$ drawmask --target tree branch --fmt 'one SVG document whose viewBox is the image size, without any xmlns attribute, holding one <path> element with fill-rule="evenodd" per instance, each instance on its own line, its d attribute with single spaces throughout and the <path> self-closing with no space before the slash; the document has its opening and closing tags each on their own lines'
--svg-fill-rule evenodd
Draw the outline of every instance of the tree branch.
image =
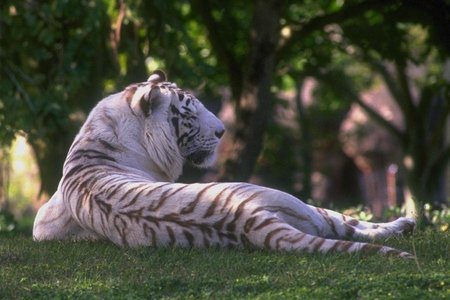
<svg viewBox="0 0 450 300">
<path fill-rule="evenodd" d="M 396 102 L 403 114 L 405 122 L 407 127 L 410 127 L 414 119 L 415 111 L 412 97 L 409 86 L 408 80 L 406 74 L 406 68 L 397 61 L 395 63 L 396 76 L 394 77 L 388 70 L 384 64 L 372 58 L 370 58 L 364 54 L 363 59 L 378 72 L 381 76 L 384 82 L 388 88 L 392 96 L 394 101 Z"/>
<path fill-rule="evenodd" d="M 110 39 L 112 51 L 113 52 L 114 62 L 118 67 L 119 65 L 119 58 L 118 50 L 120 42 L 121 36 L 121 31 L 123 22 L 126 12 L 126 5 L 123 0 L 119 0 L 119 13 L 117 19 L 115 23 L 112 27 L 110 33 Z"/>
<path fill-rule="evenodd" d="M 406 147 L 406 138 L 405 134 L 396 127 L 368 105 L 367 105 L 353 89 L 350 84 L 345 83 L 342 79 L 345 75 L 343 74 L 327 74 L 322 72 L 320 73 L 315 73 L 314 77 L 315 76 L 325 82 L 339 94 L 349 99 L 353 102 L 357 103 L 370 118 L 381 126 L 385 129 L 400 141 L 402 147 Z"/>
<path fill-rule="evenodd" d="M 415 111 L 416 111 L 413 99 L 409 85 L 408 80 L 406 73 L 406 65 L 398 60 L 395 60 L 396 71 L 399 84 L 402 90 L 401 93 L 401 98 L 397 99 L 397 102 L 402 102 L 405 109 L 404 112 L 405 120 L 407 124 L 407 128 L 411 126 L 416 116 Z"/>
<path fill-rule="evenodd" d="M 377 123 L 388 131 L 399 140 L 403 147 L 407 146 L 406 145 L 406 138 L 404 134 L 397 128 L 384 118 L 377 112 L 364 102 L 358 95 L 354 94 L 352 98 L 354 102 L 358 104 L 368 115 L 369 117 Z"/>
<path fill-rule="evenodd" d="M 340 10 L 336 12 L 316 17 L 309 20 L 303 23 L 301 23 L 298 29 L 293 29 L 290 38 L 286 40 L 284 44 L 279 47 L 277 57 L 282 58 L 289 49 L 293 47 L 293 45 L 306 36 L 316 30 L 322 29 L 325 26 L 332 23 L 338 23 L 355 16 L 361 15 L 366 11 L 373 9 L 381 9 L 392 4 L 398 3 L 398 0 L 369 0 L 353 5 L 346 5 Z"/>
<path fill-rule="evenodd" d="M 25 102 L 33 115 L 36 115 L 36 109 L 29 96 L 25 89 L 22 86 L 19 81 L 16 77 L 13 72 L 8 69 L 8 66 L 7 66 L 3 68 L 3 69 L 10 79 L 11 81 L 16 87 L 19 92 L 19 94 L 22 94 Z"/>
<path fill-rule="evenodd" d="M 242 81 L 243 75 L 242 66 L 227 45 L 228 44 L 221 35 L 220 24 L 213 18 L 210 1 L 206 0 L 192 0 L 192 7 L 198 15 L 200 15 L 207 30 L 209 38 L 209 40 L 214 51 L 217 55 L 220 62 L 222 62 L 227 70 L 230 84 L 234 100 L 235 99 L 239 99 L 242 89 Z"/>
<path fill-rule="evenodd" d="M 398 84 L 397 84 L 395 79 L 389 72 L 386 67 L 382 62 L 373 60 L 371 59 L 366 59 L 371 66 L 380 74 L 385 83 L 394 99 L 397 103 L 402 111 L 403 112 L 405 112 L 406 108 L 404 106 L 402 100 L 401 102 L 402 95 L 401 97 L 401 92 L 398 88 Z"/>
</svg>

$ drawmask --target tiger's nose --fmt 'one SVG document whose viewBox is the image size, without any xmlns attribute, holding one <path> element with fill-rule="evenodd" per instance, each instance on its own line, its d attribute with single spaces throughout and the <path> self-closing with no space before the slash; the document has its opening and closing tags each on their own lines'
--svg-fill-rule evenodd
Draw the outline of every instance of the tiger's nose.
<svg viewBox="0 0 450 300">
<path fill-rule="evenodd" d="M 215 136 L 220 139 L 223 135 L 225 131 L 224 129 L 219 129 L 215 131 Z"/>
</svg>

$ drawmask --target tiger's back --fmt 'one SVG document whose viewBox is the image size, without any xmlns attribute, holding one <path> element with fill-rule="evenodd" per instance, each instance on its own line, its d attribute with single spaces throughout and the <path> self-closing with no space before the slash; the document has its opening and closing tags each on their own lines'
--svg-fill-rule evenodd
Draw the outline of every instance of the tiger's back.
<svg viewBox="0 0 450 300">
<path fill-rule="evenodd" d="M 166 81 L 163 73 L 155 72 L 148 82 L 132 85 L 125 90 L 102 101 L 91 113 L 70 149 L 64 166 L 62 178 L 56 194 L 38 211 L 32 236 L 37 240 L 60 239 L 108 239 L 121 246 L 128 246 L 243 247 L 251 247 L 290 251 L 326 252 L 370 252 L 410 257 L 408 253 L 382 246 L 358 242 L 339 240 L 345 238 L 375 239 L 410 231 L 414 228 L 414 220 L 401 218 L 393 222 L 377 224 L 359 221 L 332 211 L 307 205 L 291 195 L 272 189 L 245 183 L 222 183 L 190 184 L 172 183 L 181 173 L 183 164 L 187 161 L 199 167 L 209 166 L 214 160 L 217 146 L 224 131 L 222 123 L 193 96 Z"/>
</svg>

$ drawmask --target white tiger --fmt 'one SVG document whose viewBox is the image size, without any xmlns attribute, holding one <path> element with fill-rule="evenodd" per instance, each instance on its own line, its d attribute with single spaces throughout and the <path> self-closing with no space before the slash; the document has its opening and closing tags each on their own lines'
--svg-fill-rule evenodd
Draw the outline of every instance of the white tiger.
<svg viewBox="0 0 450 300">
<path fill-rule="evenodd" d="M 57 190 L 51 199 L 39 209 L 34 223 L 33 236 L 36 241 L 60 239 L 108 239 L 120 246 L 147 246 L 220 247 L 251 247 L 290 251 L 321 252 L 365 252 L 395 255 L 406 258 L 413 258 L 411 254 L 387 247 L 368 243 L 340 240 L 344 238 L 352 238 L 373 240 L 412 231 L 415 225 L 414 219 L 402 218 L 392 222 L 378 224 L 360 221 L 333 211 L 311 206 L 284 192 L 246 183 L 222 183 L 190 184 L 172 183 L 181 175 L 183 164 L 187 161 L 198 167 L 208 167 L 214 160 L 218 143 L 224 132 L 223 124 L 191 94 L 166 81 L 164 73 L 156 70 L 146 82 L 131 85 L 121 92 L 105 98 L 94 108 L 71 146 L 63 168 L 63 175 Z"/>
</svg>

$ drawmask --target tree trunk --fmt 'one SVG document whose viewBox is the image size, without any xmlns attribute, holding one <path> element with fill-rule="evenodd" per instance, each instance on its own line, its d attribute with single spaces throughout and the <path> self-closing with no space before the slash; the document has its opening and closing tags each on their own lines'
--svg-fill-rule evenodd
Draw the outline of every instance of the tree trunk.
<svg viewBox="0 0 450 300">
<path fill-rule="evenodd" d="M 310 119 L 302 100 L 302 96 L 303 82 L 298 82 L 296 86 L 296 94 L 295 99 L 300 130 L 300 151 L 303 175 L 302 178 L 302 190 L 300 196 L 304 199 L 310 199 L 312 194 L 312 184 L 311 180 L 312 176 L 312 164 L 313 158 L 312 141 L 310 129 Z"/>
<path fill-rule="evenodd" d="M 406 166 L 405 164 L 407 183 L 411 196 L 414 201 L 417 215 L 419 222 L 419 227 L 423 227 L 432 223 L 427 217 L 424 210 L 425 204 L 430 204 L 433 209 L 441 209 L 447 202 L 445 189 L 446 173 L 446 167 L 447 163 L 435 166 L 430 165 L 430 160 L 429 158 L 421 164 L 422 158 L 419 154 L 414 152 L 415 155 L 411 155 L 411 161 L 406 160 Z"/>
<path fill-rule="evenodd" d="M 388 197 L 387 173 L 385 168 L 373 169 L 369 168 L 362 172 L 363 189 L 365 193 L 365 196 L 372 213 L 377 220 L 381 220 L 384 218 L 384 214 L 387 208 L 389 208 Z"/>
<path fill-rule="evenodd" d="M 51 196 L 57 189 L 62 173 L 63 164 L 65 159 L 74 134 L 70 134 L 63 130 L 59 133 L 56 133 L 51 136 L 45 137 L 45 139 L 29 140 L 30 144 L 34 151 L 39 170 L 40 180 L 41 178 L 40 196 L 47 194 Z"/>
<path fill-rule="evenodd" d="M 272 97 L 270 89 L 275 65 L 275 52 L 279 39 L 279 33 L 281 4 L 276 0 L 256 0 L 250 35 L 250 51 L 246 68 L 243 78 L 243 88 L 236 106 L 236 125 L 231 153 L 225 162 L 220 173 L 220 180 L 227 181 L 246 181 L 251 176 L 254 166 L 262 148 L 264 134 L 269 117 L 272 110 Z"/>
</svg>

